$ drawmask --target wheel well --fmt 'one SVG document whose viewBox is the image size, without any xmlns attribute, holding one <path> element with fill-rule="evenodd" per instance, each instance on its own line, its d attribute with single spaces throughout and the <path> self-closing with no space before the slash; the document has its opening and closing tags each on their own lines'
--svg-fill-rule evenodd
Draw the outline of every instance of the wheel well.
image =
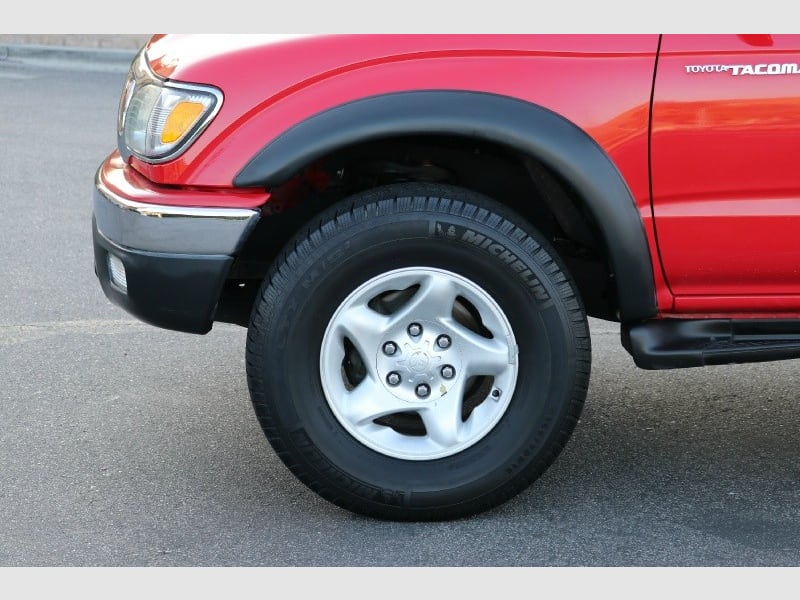
<svg viewBox="0 0 800 600">
<path fill-rule="evenodd" d="M 264 216 L 250 236 L 231 269 L 217 312 L 216 320 L 247 325 L 255 295 L 270 265 L 287 242 L 316 214 L 337 201 L 357 192 L 384 184 L 411 181 L 452 184 L 481 193 L 503 204 L 520 215 L 547 237 L 573 276 L 589 316 L 617 321 L 618 301 L 608 253 L 594 219 L 585 202 L 571 186 L 533 157 L 495 143 L 449 135 L 415 135 L 382 139 L 341 148 L 315 161 L 279 187 L 273 189 L 271 199 L 263 210 Z"/>
</svg>

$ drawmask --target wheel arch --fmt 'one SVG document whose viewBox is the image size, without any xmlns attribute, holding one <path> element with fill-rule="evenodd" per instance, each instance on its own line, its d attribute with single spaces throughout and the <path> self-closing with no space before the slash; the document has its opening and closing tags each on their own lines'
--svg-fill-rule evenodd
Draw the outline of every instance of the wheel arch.
<svg viewBox="0 0 800 600">
<path fill-rule="evenodd" d="M 242 187 L 275 187 L 287 181 L 311 161 L 342 148 L 364 142 L 405 135 L 443 134 L 468 137 L 499 144 L 536 159 L 572 186 L 594 217 L 607 250 L 616 281 L 620 321 L 631 322 L 653 317 L 657 312 L 655 286 L 650 253 L 642 222 L 628 186 L 613 162 L 599 145 L 585 132 L 575 124 L 547 108 L 510 97 L 481 92 L 441 90 L 400 92 L 364 98 L 323 111 L 295 125 L 262 148 L 235 177 L 234 185 Z"/>
</svg>

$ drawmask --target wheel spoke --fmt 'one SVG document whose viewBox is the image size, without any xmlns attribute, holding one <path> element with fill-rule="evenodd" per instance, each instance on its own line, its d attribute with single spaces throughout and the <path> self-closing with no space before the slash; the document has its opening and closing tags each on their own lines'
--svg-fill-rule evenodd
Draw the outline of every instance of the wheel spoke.
<svg viewBox="0 0 800 600">
<path fill-rule="evenodd" d="M 434 321 L 449 318 L 452 313 L 452 308 L 458 293 L 457 287 L 450 279 L 435 273 L 428 273 L 421 279 L 419 289 L 405 304 L 392 315 L 391 321 L 392 325 L 399 322 L 427 320 Z"/>
<path fill-rule="evenodd" d="M 457 344 L 462 356 L 464 368 L 467 376 L 489 375 L 498 376 L 507 370 L 509 366 L 516 363 L 516 347 L 510 352 L 506 338 L 486 338 L 481 336 L 452 319 L 447 322 L 451 330 L 454 344 Z"/>
<path fill-rule="evenodd" d="M 336 321 L 338 333 L 341 338 L 347 337 L 359 353 L 368 372 L 376 378 L 374 361 L 374 357 L 381 340 L 389 325 L 389 318 L 373 310 L 363 303 L 359 303 L 347 308 L 337 316 Z"/>
<path fill-rule="evenodd" d="M 343 417 L 357 427 L 369 424 L 375 419 L 387 415 L 408 410 L 408 404 L 388 393 L 370 377 L 366 377 L 359 385 L 352 390 L 342 394 L 337 406 Z"/>
<path fill-rule="evenodd" d="M 431 440 L 443 448 L 448 448 L 457 444 L 460 440 L 463 429 L 463 423 L 461 418 L 464 389 L 463 380 L 456 384 L 434 404 L 422 408 L 419 412 L 425 426 L 427 435 Z"/>
</svg>

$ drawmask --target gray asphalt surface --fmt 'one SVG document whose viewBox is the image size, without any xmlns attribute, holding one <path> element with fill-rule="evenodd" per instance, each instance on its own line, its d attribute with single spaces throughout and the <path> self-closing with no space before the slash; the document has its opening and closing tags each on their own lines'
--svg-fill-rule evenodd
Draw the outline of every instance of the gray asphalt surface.
<svg viewBox="0 0 800 600">
<path fill-rule="evenodd" d="M 295 480 L 273 452 L 259 429 L 247 393 L 244 358 L 245 329 L 219 324 L 206 337 L 170 332 L 141 324 L 105 300 L 92 272 L 90 195 L 95 169 L 115 144 L 115 112 L 125 73 L 46 69 L 0 62 L 0 438 L 0 566 L 633 566 L 800 566 L 800 361 L 662 372 L 639 371 L 620 345 L 617 325 L 592 320 L 594 359 L 592 380 L 583 417 L 564 453 L 538 482 L 503 507 L 471 519 L 439 524 L 395 524 L 361 518 L 328 504 Z"/>
</svg>

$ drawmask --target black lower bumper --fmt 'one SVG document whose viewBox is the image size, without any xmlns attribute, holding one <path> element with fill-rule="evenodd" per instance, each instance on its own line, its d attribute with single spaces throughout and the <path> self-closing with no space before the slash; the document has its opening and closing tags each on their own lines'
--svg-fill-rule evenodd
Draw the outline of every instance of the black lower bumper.
<svg viewBox="0 0 800 600">
<path fill-rule="evenodd" d="M 193 333 L 206 333 L 211 329 L 220 294 L 233 259 L 225 255 L 177 254 L 134 250 L 116 245 L 100 233 L 93 218 L 93 237 L 95 272 L 99 279 L 104 293 L 110 300 L 141 320 L 159 327 Z M 116 256 L 125 267 L 127 285 L 125 290 L 112 282 L 109 264 L 109 254 Z"/>
</svg>

